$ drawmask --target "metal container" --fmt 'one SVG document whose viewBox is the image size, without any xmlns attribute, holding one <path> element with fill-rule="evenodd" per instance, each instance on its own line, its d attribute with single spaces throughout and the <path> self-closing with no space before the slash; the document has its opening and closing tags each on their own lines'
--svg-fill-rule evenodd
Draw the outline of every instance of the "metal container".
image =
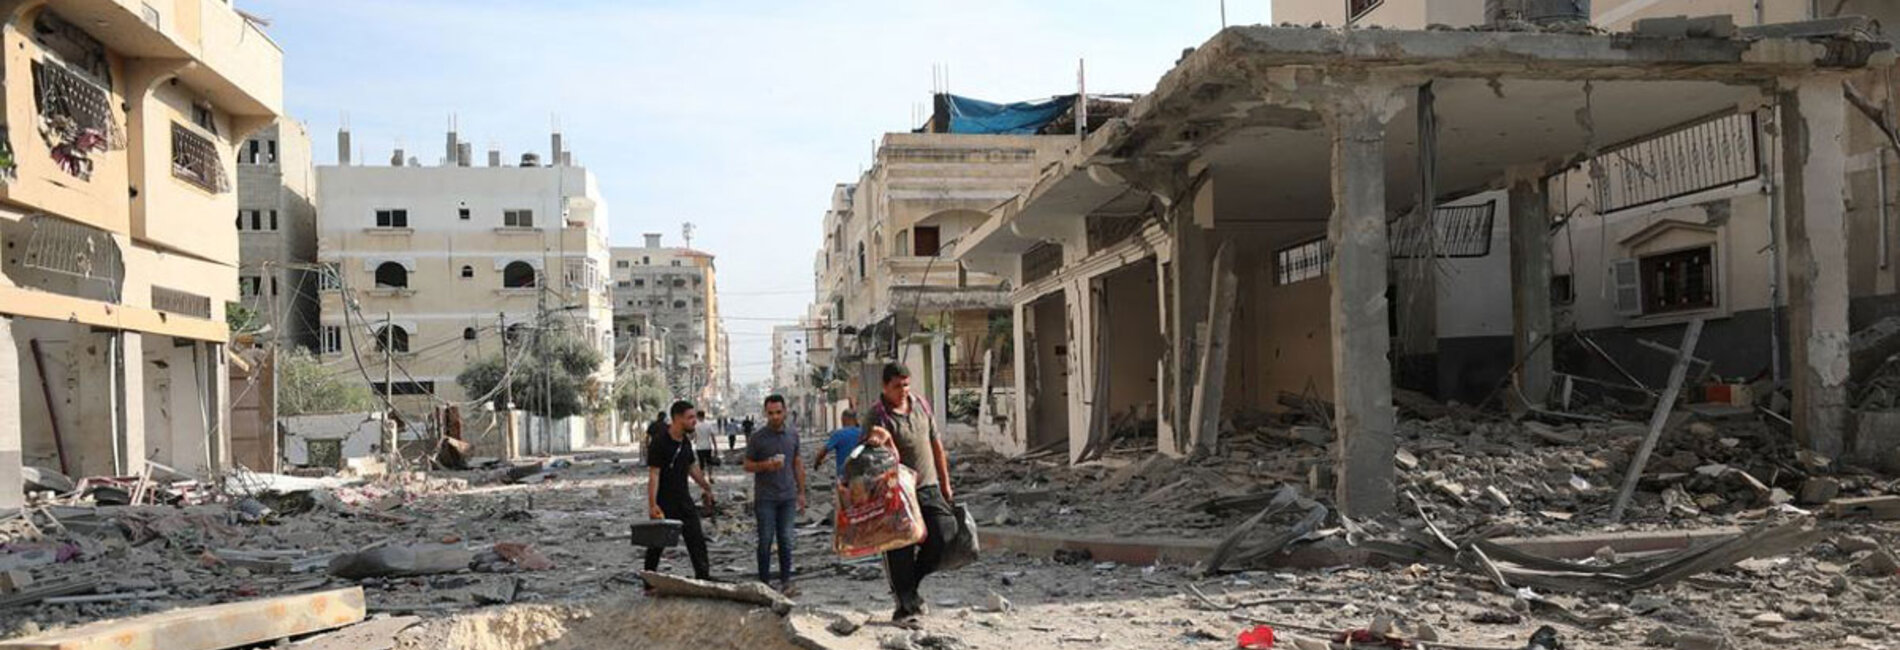
<svg viewBox="0 0 1900 650">
<path fill-rule="evenodd" d="M 631 541 L 634 546 L 667 548 L 678 544 L 681 538 L 682 524 L 679 520 L 650 520 L 631 524 Z"/>
</svg>

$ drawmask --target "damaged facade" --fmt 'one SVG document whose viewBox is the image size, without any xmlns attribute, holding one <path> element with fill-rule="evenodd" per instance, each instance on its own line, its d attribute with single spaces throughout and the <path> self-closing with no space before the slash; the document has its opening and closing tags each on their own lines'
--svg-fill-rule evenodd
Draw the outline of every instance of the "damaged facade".
<svg viewBox="0 0 1900 650">
<path fill-rule="evenodd" d="M 151 461 L 198 476 L 227 466 L 232 453 L 228 414 L 225 304 L 238 299 L 239 235 L 230 222 L 240 209 L 232 181 L 238 145 L 280 115 L 282 52 L 259 27 L 223 1 L 195 0 L 138 7 L 119 3 L 57 0 L 7 4 L 0 34 L 7 53 L 3 103 L 9 108 L 0 195 L 0 382 L 0 421 L 0 506 L 22 505 L 21 466 L 43 467 L 74 476 L 137 476 Z"/>
<path fill-rule="evenodd" d="M 996 209 L 955 250 L 960 263 L 1007 278 L 1012 303 L 1018 392 L 1011 430 L 987 443 L 1008 453 L 1065 447 L 1071 459 L 1086 459 L 1119 434 L 1151 435 L 1164 454 L 1210 450 L 1234 414 L 1333 405 L 1338 505 L 1348 515 L 1391 507 L 1395 388 L 1481 405 L 1552 409 L 1576 382 L 1555 382 L 1556 368 L 1594 380 L 1593 370 L 1559 362 L 1579 329 L 1613 327 L 1670 343 L 1686 319 L 1745 321 L 1744 291 L 1716 305 L 1706 290 L 1721 268 L 1733 274 L 1715 286 L 1766 285 L 1760 242 L 1770 231 L 1765 215 L 1745 233 L 1746 209 L 1720 231 L 1701 218 L 1663 216 L 1583 218 L 1576 205 L 1659 208 L 1712 200 L 1695 192 L 1748 192 L 1726 174 L 1775 178 L 1781 256 L 1786 257 L 1785 321 L 1794 431 L 1814 450 L 1838 458 L 1850 438 L 1845 411 L 1851 211 L 1845 190 L 1854 124 L 1841 84 L 1871 66 L 1891 66 L 1885 44 L 1851 28 L 1696 37 L 1489 31 L 1397 31 L 1248 27 L 1228 29 L 1189 55 L 1122 119 L 1095 133 L 1021 195 Z M 1595 313 L 1614 294 L 1597 282 L 1619 268 L 1649 284 L 1609 322 Z M 1630 355 L 1623 360 L 1630 375 L 1667 371 L 1674 354 Z M 1749 376 L 1768 367 L 1763 351 L 1745 368 L 1718 364 L 1714 374 Z M 1660 178 L 1634 171 L 1633 158 L 1662 157 Z M 1615 224 L 1616 236 L 1565 232 L 1587 222 Z M 1724 259 L 1696 246 L 1719 236 Z M 1608 240 L 1605 248 L 1570 247 L 1580 239 Z M 1571 306 L 1559 319 L 1552 293 Z"/>
</svg>

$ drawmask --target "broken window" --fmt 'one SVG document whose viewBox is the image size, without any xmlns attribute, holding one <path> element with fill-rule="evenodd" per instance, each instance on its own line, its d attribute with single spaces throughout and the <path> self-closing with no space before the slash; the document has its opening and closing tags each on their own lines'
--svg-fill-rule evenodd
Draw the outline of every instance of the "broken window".
<svg viewBox="0 0 1900 650">
<path fill-rule="evenodd" d="M 1611 149 L 1591 161 L 1599 214 L 1660 202 L 1753 179 L 1759 176 L 1756 121 L 1753 113 L 1734 113 L 1704 120 L 1635 142 Z"/>
<path fill-rule="evenodd" d="M 503 270 L 503 288 L 532 288 L 536 286 L 536 271 L 529 263 L 521 261 L 514 261 L 505 266 Z"/>
<path fill-rule="evenodd" d="M 1642 311 L 1645 315 L 1715 308 L 1716 301 L 1712 247 L 1702 247 L 1648 256 L 1640 258 L 1639 267 L 1641 273 Z"/>
<path fill-rule="evenodd" d="M 45 61 L 34 61 L 31 66 L 36 97 L 40 131 L 56 165 L 68 174 L 89 181 L 94 162 L 91 156 L 124 146 L 123 134 L 117 124 L 111 109 L 111 97 L 106 87 L 50 59 Z"/>
<path fill-rule="evenodd" d="M 275 231 L 279 229 L 278 215 L 278 210 L 273 209 L 269 211 L 269 228 L 271 231 Z"/>
<path fill-rule="evenodd" d="M 375 285 L 379 288 L 406 288 L 408 284 L 408 271 L 403 264 L 391 261 L 382 263 L 375 269 Z"/>
<path fill-rule="evenodd" d="M 240 276 L 239 291 L 241 297 L 249 298 L 258 296 L 261 292 L 261 277 L 246 275 Z"/>
<path fill-rule="evenodd" d="M 635 287 L 643 287 L 646 285 L 646 281 L 643 279 L 634 279 L 633 283 Z"/>
<path fill-rule="evenodd" d="M 404 353 L 409 352 L 409 334 L 402 326 L 390 324 L 380 327 L 375 333 L 376 351 L 381 352 Z"/>
<path fill-rule="evenodd" d="M 380 209 L 375 211 L 376 228 L 408 228 L 406 209 Z"/>
<path fill-rule="evenodd" d="M 207 138 L 178 123 L 173 123 L 171 131 L 172 172 L 175 177 L 213 193 L 229 192 L 230 186 L 215 145 Z"/>
<path fill-rule="evenodd" d="M 522 209 L 504 210 L 504 227 L 510 227 L 529 228 L 533 227 L 533 215 L 532 210 Z"/>
<path fill-rule="evenodd" d="M 1275 285 L 1286 285 L 1323 276 L 1331 256 L 1330 244 L 1326 239 L 1321 238 L 1278 249 L 1275 258 Z"/>
</svg>

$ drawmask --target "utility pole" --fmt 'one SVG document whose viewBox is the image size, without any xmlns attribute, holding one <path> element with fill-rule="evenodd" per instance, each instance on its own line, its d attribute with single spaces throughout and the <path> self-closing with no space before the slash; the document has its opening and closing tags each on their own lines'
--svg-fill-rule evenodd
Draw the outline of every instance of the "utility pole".
<svg viewBox="0 0 1900 650">
<path fill-rule="evenodd" d="M 513 459 L 518 449 L 518 440 L 516 428 L 514 396 L 512 388 L 511 365 L 508 351 L 509 333 L 507 329 L 505 313 L 498 313 L 498 325 L 501 341 L 501 355 L 504 365 L 503 378 L 506 382 L 504 403 L 506 413 L 505 436 L 507 448 L 503 456 L 506 459 Z"/>
<path fill-rule="evenodd" d="M 385 443 L 388 471 L 395 471 L 398 454 L 396 445 L 399 434 L 395 419 L 396 413 L 393 404 L 393 385 L 392 381 L 393 359 L 393 342 L 392 315 L 390 311 L 386 311 L 381 336 L 385 360 L 384 384 L 383 389 L 386 412 L 384 421 Z"/>
</svg>

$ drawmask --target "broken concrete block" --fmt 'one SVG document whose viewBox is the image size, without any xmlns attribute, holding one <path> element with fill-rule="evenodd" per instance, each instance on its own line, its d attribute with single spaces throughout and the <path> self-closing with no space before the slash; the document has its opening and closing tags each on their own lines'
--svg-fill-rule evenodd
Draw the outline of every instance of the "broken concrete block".
<svg viewBox="0 0 1900 650">
<path fill-rule="evenodd" d="M 413 576 L 452 573 L 467 569 L 476 554 L 466 549 L 452 546 L 432 545 L 393 546 L 380 547 L 338 556 L 330 563 L 329 572 L 338 578 L 353 579 Z"/>
<path fill-rule="evenodd" d="M 1853 554 L 1863 551 L 1877 550 L 1881 547 L 1879 542 L 1870 537 L 1862 535 L 1846 535 L 1833 540 L 1834 546 L 1843 553 Z"/>
<path fill-rule="evenodd" d="M 1892 553 L 1883 548 L 1870 551 L 1864 551 L 1857 555 L 1862 556 L 1852 565 L 1852 572 L 1857 575 L 1875 577 L 1887 577 L 1900 575 L 1900 563 Z"/>
<path fill-rule="evenodd" d="M 860 612 L 848 612 L 835 616 L 827 626 L 826 629 L 833 634 L 842 637 L 851 636 L 863 628 L 870 618 L 868 614 Z"/>
<path fill-rule="evenodd" d="M 1855 464 L 1890 472 L 1900 472 L 1900 411 L 1861 411 L 1855 419 L 1855 425 L 1848 444 L 1847 459 Z"/>
<path fill-rule="evenodd" d="M 1685 16 L 1669 16 L 1637 20 L 1631 27 L 1631 32 L 1642 36 L 1662 38 L 1685 38 L 1689 36 L 1691 23 L 1689 18 Z"/>
<path fill-rule="evenodd" d="M 1779 627 L 1788 623 L 1787 619 L 1780 614 L 1775 612 L 1767 612 L 1756 616 L 1751 619 L 1751 624 L 1756 627 Z"/>
<path fill-rule="evenodd" d="M 1401 448 L 1395 451 L 1395 461 L 1400 468 L 1409 471 L 1416 470 L 1420 462 L 1416 455 L 1409 451 Z"/>
<path fill-rule="evenodd" d="M 1819 505 L 1832 500 L 1838 496 L 1841 490 L 1841 482 L 1837 479 L 1829 477 L 1813 477 L 1805 480 L 1799 490 L 1798 502 L 1807 505 Z"/>
</svg>

